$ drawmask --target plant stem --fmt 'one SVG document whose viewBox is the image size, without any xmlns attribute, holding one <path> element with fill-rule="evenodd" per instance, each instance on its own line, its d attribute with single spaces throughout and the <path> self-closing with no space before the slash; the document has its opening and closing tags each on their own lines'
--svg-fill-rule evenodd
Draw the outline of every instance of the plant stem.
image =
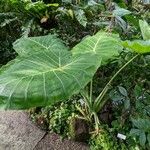
<svg viewBox="0 0 150 150">
<path fill-rule="evenodd" d="M 101 101 L 105 95 L 108 90 L 111 83 L 122 70 L 130 63 L 136 58 L 140 55 L 138 54 L 136 55 L 132 58 L 119 69 L 110 80 L 105 86 L 102 91 L 96 99 L 94 105 L 97 109 L 101 109 L 99 107 L 99 106 L 101 102 Z M 98 111 L 100 110 L 96 110 Z"/>
<path fill-rule="evenodd" d="M 99 126 L 100 124 L 99 119 L 96 113 L 94 111 L 93 116 L 94 114 L 95 126 L 96 134 L 98 134 L 99 130 Z"/>
<path fill-rule="evenodd" d="M 90 104 L 92 107 L 92 97 L 93 85 L 93 80 L 91 80 L 90 85 Z"/>
</svg>

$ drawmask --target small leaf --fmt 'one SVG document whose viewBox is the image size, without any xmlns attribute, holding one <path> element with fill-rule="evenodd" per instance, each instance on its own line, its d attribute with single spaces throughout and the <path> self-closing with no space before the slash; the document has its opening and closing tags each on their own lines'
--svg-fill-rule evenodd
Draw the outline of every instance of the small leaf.
<svg viewBox="0 0 150 150">
<path fill-rule="evenodd" d="M 127 29 L 127 23 L 119 16 L 114 17 L 116 18 L 116 22 L 125 32 Z"/>
<path fill-rule="evenodd" d="M 124 107 L 125 109 L 129 109 L 130 107 L 130 100 L 129 99 L 125 99 L 124 102 Z"/>
<path fill-rule="evenodd" d="M 122 101 L 124 98 L 119 92 L 115 90 L 111 90 L 109 94 L 109 96 L 112 100 L 114 104 L 118 104 L 123 102 Z"/>
<path fill-rule="evenodd" d="M 147 140 L 150 147 L 150 133 L 148 134 L 147 135 Z"/>
<path fill-rule="evenodd" d="M 125 88 L 121 86 L 118 86 L 119 91 L 123 96 L 127 97 L 128 96 L 127 92 Z"/>
<path fill-rule="evenodd" d="M 121 17 L 127 15 L 131 13 L 130 11 L 119 7 L 115 7 L 117 8 L 113 11 L 113 15 L 116 16 L 120 16 Z"/>
<path fill-rule="evenodd" d="M 140 129 L 142 128 L 140 121 L 141 123 L 141 119 L 131 119 L 132 122 L 134 126 Z"/>
<path fill-rule="evenodd" d="M 45 5 L 49 7 L 51 6 L 56 7 L 60 6 L 59 5 L 58 3 L 52 3 L 50 4 Z"/>
<path fill-rule="evenodd" d="M 133 136 L 139 136 L 141 132 L 139 129 L 131 129 L 130 131 L 130 135 Z"/>
<path fill-rule="evenodd" d="M 32 10 L 32 9 L 40 11 L 41 10 L 43 10 L 47 7 L 45 3 L 41 1 L 36 1 L 38 2 L 31 3 L 27 3 L 27 5 L 25 7 L 26 10 Z"/>
<path fill-rule="evenodd" d="M 141 87 L 137 85 L 136 85 L 134 89 L 134 92 L 136 99 L 141 96 L 142 92 L 142 87 Z"/>
<path fill-rule="evenodd" d="M 74 13 L 77 20 L 82 26 L 86 27 L 87 21 L 87 19 L 83 10 L 81 9 L 77 9 L 79 10 L 75 10 Z"/>
<path fill-rule="evenodd" d="M 98 3 L 97 3 L 93 0 L 88 0 L 88 5 L 91 6 L 98 5 Z"/>
<path fill-rule="evenodd" d="M 140 20 L 139 19 L 139 23 L 142 34 L 144 40 L 150 40 L 150 27 L 146 21 Z"/>
<path fill-rule="evenodd" d="M 126 48 L 128 48 L 133 51 L 139 53 L 144 54 L 145 53 L 149 53 L 150 51 L 150 40 L 144 41 L 140 40 L 128 41 L 129 40 L 122 42 L 122 45 Z"/>
<path fill-rule="evenodd" d="M 0 25 L 0 27 L 3 27 L 19 19 L 16 17 L 15 18 L 9 19 L 5 19 Z"/>
<path fill-rule="evenodd" d="M 144 147 L 145 147 L 146 140 L 146 136 L 144 132 L 141 132 L 139 137 L 140 145 Z"/>
<path fill-rule="evenodd" d="M 70 9 L 68 11 L 69 16 L 73 19 L 74 17 L 73 11 L 74 10 Z"/>
<path fill-rule="evenodd" d="M 62 0 L 63 3 L 66 3 L 71 4 L 72 2 L 72 0 Z"/>
</svg>

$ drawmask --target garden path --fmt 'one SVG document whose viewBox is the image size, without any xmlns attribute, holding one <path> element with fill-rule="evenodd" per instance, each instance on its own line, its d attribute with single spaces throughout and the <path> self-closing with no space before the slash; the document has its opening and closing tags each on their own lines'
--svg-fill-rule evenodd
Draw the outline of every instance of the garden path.
<svg viewBox="0 0 150 150">
<path fill-rule="evenodd" d="M 34 125 L 30 120 L 27 113 L 22 111 L 0 111 L 0 150 L 87 150 L 89 149 L 86 145 L 79 143 L 67 140 L 63 140 L 63 142 L 58 135 L 54 134 L 48 134 L 44 131 L 41 130 Z"/>
</svg>

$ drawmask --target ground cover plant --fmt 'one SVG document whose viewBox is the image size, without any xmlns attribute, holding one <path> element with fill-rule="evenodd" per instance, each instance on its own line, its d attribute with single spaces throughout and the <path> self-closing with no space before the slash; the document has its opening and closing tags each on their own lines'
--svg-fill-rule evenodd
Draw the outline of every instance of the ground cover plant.
<svg viewBox="0 0 150 150">
<path fill-rule="evenodd" d="M 68 1 L 54 1 L 49 3 L 48 1 L 23 1 L 11 0 L 3 3 L 5 6 L 0 16 L 2 20 L 1 29 L 12 29 L 12 27 L 17 26 L 19 31 L 9 38 L 5 49 L 5 37 L 1 46 L 3 48 L 2 55 L 6 48 L 9 53 L 2 62 L 4 64 L 9 60 L 17 56 L 14 60 L 3 66 L 0 71 L 0 105 L 1 109 L 26 109 L 36 107 L 30 110 L 32 120 L 43 128 L 60 134 L 64 137 L 68 137 L 78 141 L 89 141 L 92 149 L 149 149 L 149 126 L 144 123 L 149 124 L 149 115 L 150 85 L 149 81 L 150 67 L 150 59 L 149 55 L 150 49 L 150 28 L 148 24 L 149 6 L 147 3 L 140 4 L 132 2 L 132 8 L 130 2 L 119 1 L 115 2 L 95 1 L 78 1 L 74 2 Z M 116 138 L 119 132 L 127 136 L 125 141 Z M 20 37 L 16 42 L 13 41 Z M 22 8 L 21 12 L 18 6 Z"/>
</svg>

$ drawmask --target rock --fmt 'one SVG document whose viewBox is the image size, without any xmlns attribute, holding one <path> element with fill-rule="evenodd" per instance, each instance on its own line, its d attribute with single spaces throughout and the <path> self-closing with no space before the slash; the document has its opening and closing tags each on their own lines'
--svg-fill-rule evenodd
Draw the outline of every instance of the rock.
<svg viewBox="0 0 150 150">
<path fill-rule="evenodd" d="M 79 142 L 84 142 L 88 140 L 89 136 L 89 126 L 87 121 L 79 118 L 72 118 L 70 122 L 70 133 L 69 133 L 72 139 Z"/>
<path fill-rule="evenodd" d="M 44 136 L 45 132 L 43 131 L 42 131 L 33 124 L 32 123 L 29 119 L 27 113 L 20 111 L 0 111 L 0 150 L 32 150 L 43 136 Z"/>
</svg>

